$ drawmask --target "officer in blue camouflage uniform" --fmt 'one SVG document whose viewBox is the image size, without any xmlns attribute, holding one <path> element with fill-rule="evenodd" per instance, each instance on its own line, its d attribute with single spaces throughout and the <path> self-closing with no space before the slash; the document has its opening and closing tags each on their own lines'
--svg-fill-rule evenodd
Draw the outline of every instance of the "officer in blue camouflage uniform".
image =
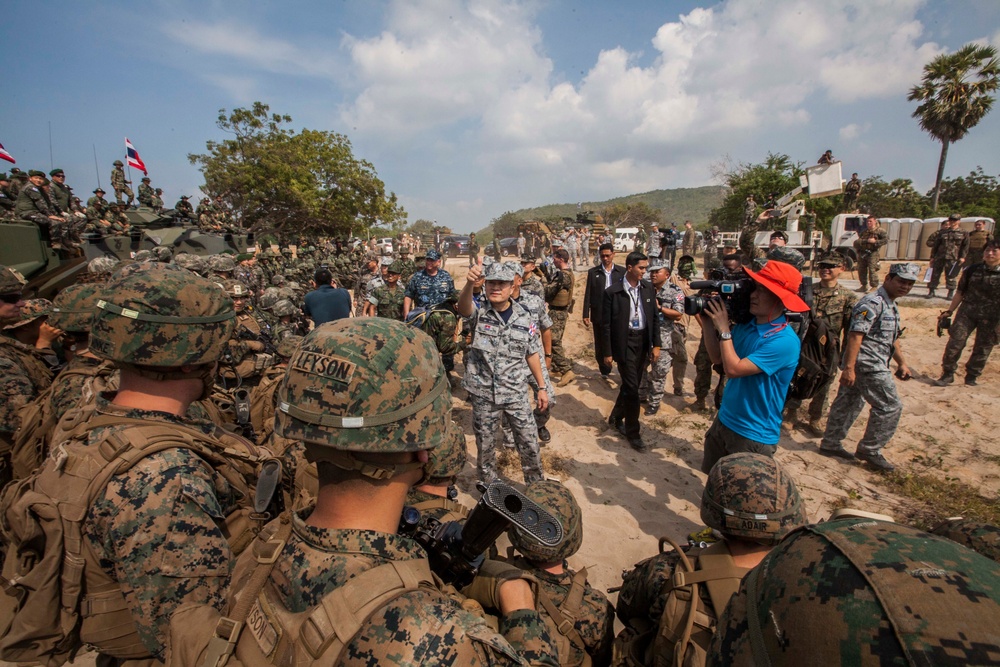
<svg viewBox="0 0 1000 667">
<path fill-rule="evenodd" d="M 436 250 L 432 249 L 427 251 L 424 268 L 414 273 L 407 283 L 404 305 L 404 318 L 416 307 L 432 308 L 445 300 L 455 288 L 453 280 L 449 272 L 441 268 L 441 254 Z"/>
<path fill-rule="evenodd" d="M 661 337 L 666 343 L 657 359 L 651 362 L 650 372 L 644 373 L 639 392 L 641 402 L 647 403 L 645 415 L 654 415 L 658 412 L 673 359 L 672 348 L 674 344 L 674 324 L 683 317 L 684 292 L 669 280 L 670 269 L 661 259 L 653 258 L 649 263 L 647 276 L 656 292 L 658 315 L 660 322 Z"/>
<path fill-rule="evenodd" d="M 902 328 L 896 300 L 910 292 L 918 274 L 918 265 L 910 263 L 898 263 L 892 265 L 882 287 L 860 299 L 853 309 L 841 365 L 840 389 L 830 409 L 827 427 L 820 446 L 820 454 L 849 460 L 860 459 L 880 471 L 891 471 L 895 468 L 880 452 L 896 432 L 903 408 L 889 367 L 890 359 L 897 362 L 897 377 L 906 381 L 912 376 L 903 356 L 899 340 Z M 866 430 L 853 456 L 841 444 L 866 402 L 872 405 Z"/>
<path fill-rule="evenodd" d="M 505 267 L 515 272 L 515 277 L 511 299 L 529 311 L 541 333 L 542 346 L 546 359 L 551 358 L 551 330 L 553 323 L 546 310 L 545 302 L 536 295 L 523 290 L 524 271 L 521 263 L 511 261 L 503 263 Z M 550 418 L 552 406 L 556 404 L 557 400 L 546 363 L 542 363 L 542 372 L 545 378 L 545 387 L 549 397 L 549 403 L 545 410 L 534 409 L 534 415 L 538 431 L 538 438 L 541 443 L 547 443 L 552 439 L 546 425 Z M 513 446 L 513 436 L 505 419 L 504 424 L 504 443 Z M 538 387 L 533 377 L 529 377 L 529 383 L 537 398 Z"/>
<path fill-rule="evenodd" d="M 497 633 L 482 618 L 467 611 L 432 578 L 426 553 L 416 541 L 396 533 L 409 489 L 427 478 L 428 453 L 442 446 L 450 423 L 451 397 L 436 348 L 427 336 L 407 324 L 382 318 L 341 319 L 311 331 L 294 354 L 278 392 L 277 435 L 304 443 L 307 458 L 318 465 L 319 489 L 316 505 L 273 521 L 236 565 L 230 611 L 241 633 L 230 643 L 220 635 L 212 640 L 250 664 L 373 666 L 377 665 L 559 665 L 556 654 L 525 575 L 505 565 L 487 560 L 481 571 L 496 571 L 491 563 L 503 567 L 504 577 L 473 582 L 489 584 L 502 612 Z M 203 634 L 221 626 L 202 606 L 180 610 L 171 621 L 171 666 L 204 665 Z M 286 627 L 287 614 L 309 614 L 316 622 Z M 265 562 L 258 557 L 264 548 L 272 554 Z M 243 606 L 244 597 L 255 604 Z"/>
<path fill-rule="evenodd" d="M 473 413 L 473 422 L 478 452 L 478 475 L 480 480 L 488 483 L 498 476 L 495 463 L 498 427 L 502 415 L 506 415 L 514 434 L 515 445 L 519 453 L 525 482 L 530 483 L 543 478 L 539 453 L 537 428 L 527 394 L 529 375 L 538 383 L 537 408 L 544 411 L 549 403 L 541 361 L 542 345 L 538 327 L 529 311 L 511 299 L 515 272 L 501 263 L 490 264 L 485 275 L 486 305 L 477 308 L 473 302 L 473 285 L 482 273 L 482 261 L 469 270 L 467 281 L 459 297 L 458 313 L 470 319 L 473 335 L 466 357 L 466 370 L 463 384 L 469 395 Z"/>
</svg>

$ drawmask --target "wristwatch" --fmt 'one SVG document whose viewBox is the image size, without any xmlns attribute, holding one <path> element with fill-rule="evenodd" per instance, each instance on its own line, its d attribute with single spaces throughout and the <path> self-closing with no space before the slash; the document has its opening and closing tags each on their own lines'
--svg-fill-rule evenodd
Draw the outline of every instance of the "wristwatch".
<svg viewBox="0 0 1000 667">
<path fill-rule="evenodd" d="M 733 337 L 731 332 L 720 332 L 718 336 L 719 340 L 732 340 Z"/>
</svg>

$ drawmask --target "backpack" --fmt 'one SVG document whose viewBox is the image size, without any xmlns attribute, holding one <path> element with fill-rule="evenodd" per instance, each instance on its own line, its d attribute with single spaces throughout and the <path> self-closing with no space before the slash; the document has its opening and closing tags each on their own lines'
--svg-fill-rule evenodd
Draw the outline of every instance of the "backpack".
<svg viewBox="0 0 1000 667">
<path fill-rule="evenodd" d="M 361 573 L 326 595 L 318 606 L 298 614 L 283 609 L 270 582 L 271 573 L 291 534 L 292 528 L 291 515 L 287 512 L 264 529 L 251 547 L 253 558 L 241 557 L 233 574 L 233 591 L 239 591 L 230 602 L 231 611 L 225 616 L 209 605 L 186 605 L 177 610 L 171 620 L 166 664 L 187 667 L 263 667 L 267 665 L 338 665 L 343 652 L 372 616 L 401 595 L 420 589 L 438 592 L 427 560 L 391 561 Z M 206 629 L 211 632 L 206 649 L 204 640 Z"/>
<path fill-rule="evenodd" d="M 124 473 L 143 459 L 166 449 L 183 448 L 193 450 L 246 501 L 225 517 L 223 530 L 235 555 L 250 543 L 268 517 L 257 501 L 255 489 L 257 477 L 267 477 L 270 453 L 219 429 L 210 437 L 197 429 L 98 413 L 58 446 L 31 476 L 6 486 L 0 498 L 0 531 L 8 547 L 3 565 L 4 596 L 0 596 L 0 659 L 18 662 L 39 661 L 48 666 L 59 666 L 72 659 L 83 645 L 93 645 L 106 654 L 121 658 L 149 658 L 148 651 L 139 639 L 119 583 L 109 577 L 83 537 L 83 525 L 91 506 L 113 476 Z M 131 427 L 126 431 L 110 432 L 101 442 L 89 443 L 86 438 L 92 429 L 125 423 Z"/>
<path fill-rule="evenodd" d="M 802 341 L 799 362 L 788 390 L 788 398 L 802 400 L 811 399 L 823 385 L 831 380 L 836 375 L 840 359 L 839 343 L 836 337 L 832 335 L 829 327 L 823 319 L 818 317 L 811 317 Z"/>
<path fill-rule="evenodd" d="M 664 609 L 657 625 L 653 627 L 646 618 L 622 619 L 627 626 L 615 639 L 612 665 L 632 667 L 701 666 L 706 664 L 708 647 L 716 630 L 718 617 L 727 605 L 731 597 L 738 592 L 741 579 L 750 569 L 736 566 L 724 541 L 716 542 L 705 548 L 694 547 L 686 552 L 670 539 L 665 537 L 660 539 L 660 554 L 666 541 L 671 545 L 679 560 L 672 577 L 659 590 L 658 597 L 665 598 Z M 706 593 L 712 605 L 706 605 L 704 597 Z"/>
</svg>

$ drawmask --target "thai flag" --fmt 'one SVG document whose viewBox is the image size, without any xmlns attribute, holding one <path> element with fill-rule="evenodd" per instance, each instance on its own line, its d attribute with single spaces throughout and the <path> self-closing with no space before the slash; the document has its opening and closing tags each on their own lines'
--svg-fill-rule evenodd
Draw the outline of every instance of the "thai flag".
<svg viewBox="0 0 1000 667">
<path fill-rule="evenodd" d="M 16 164 L 16 160 L 6 151 L 2 144 L 0 144 L 0 159 L 2 159 Z"/>
<path fill-rule="evenodd" d="M 126 161 L 128 165 L 142 171 L 144 175 L 148 175 L 146 167 L 131 142 L 130 142 L 126 136 L 125 140 L 126 152 Z"/>
</svg>

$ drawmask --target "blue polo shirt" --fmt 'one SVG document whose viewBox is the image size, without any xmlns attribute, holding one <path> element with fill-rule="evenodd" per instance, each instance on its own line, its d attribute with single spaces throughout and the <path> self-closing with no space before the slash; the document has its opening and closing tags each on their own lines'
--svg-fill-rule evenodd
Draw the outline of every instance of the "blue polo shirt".
<svg viewBox="0 0 1000 667">
<path fill-rule="evenodd" d="M 779 442 L 782 414 L 789 386 L 798 364 L 801 344 L 794 330 L 788 326 L 785 318 L 781 317 L 772 322 L 758 325 L 755 321 L 734 326 L 732 331 L 734 348 L 740 358 L 749 358 L 762 372 L 744 377 L 727 379 L 718 418 L 723 425 L 741 436 L 764 444 L 775 445 Z"/>
<path fill-rule="evenodd" d="M 350 294 L 346 289 L 334 287 L 330 285 L 324 285 L 306 294 L 304 298 L 303 312 L 312 319 L 316 327 L 324 323 L 348 317 L 350 316 L 352 304 Z"/>
</svg>

